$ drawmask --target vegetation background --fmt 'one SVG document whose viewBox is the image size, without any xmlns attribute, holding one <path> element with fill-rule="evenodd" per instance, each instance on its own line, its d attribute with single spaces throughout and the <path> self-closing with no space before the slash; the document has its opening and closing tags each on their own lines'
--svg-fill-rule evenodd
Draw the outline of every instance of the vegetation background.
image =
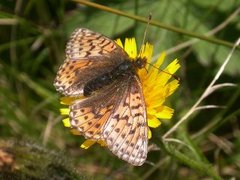
<svg viewBox="0 0 240 180">
<path fill-rule="evenodd" d="M 177 75 L 181 78 L 181 84 L 174 96 L 169 99 L 168 104 L 175 109 L 175 114 L 171 121 L 163 121 L 162 125 L 153 131 L 153 138 L 149 143 L 157 145 L 148 153 L 148 162 L 140 167 L 133 167 L 113 156 L 108 150 L 96 145 L 87 150 L 80 149 L 79 145 L 85 140 L 81 137 L 74 136 L 61 124 L 59 96 L 52 85 L 58 68 L 64 60 L 64 55 L 65 44 L 73 30 L 79 27 L 85 27 L 113 38 L 135 37 L 140 45 L 142 41 L 146 24 L 134 18 L 108 12 L 106 8 L 87 5 L 82 4 L 88 1 L 46 0 L 0 0 L 0 135 L 1 139 L 0 150 L 6 150 L 14 155 L 14 165 L 7 169 L 0 166 L 0 177 L 9 177 L 19 179 L 80 179 L 191 179 L 240 179 L 240 125 L 239 121 L 240 113 L 240 88 L 239 84 L 240 66 L 239 62 L 240 52 L 239 47 L 234 51 L 230 60 L 217 82 L 217 89 L 202 100 L 198 107 L 179 125 L 175 131 L 162 141 L 161 137 L 186 115 L 206 89 L 229 54 L 234 43 L 240 35 L 240 0 L 169 0 L 116 0 L 112 1 L 102 0 L 93 2 L 124 12 L 126 14 L 141 16 L 143 20 L 151 12 L 153 21 L 163 23 L 161 27 L 150 25 L 147 34 L 147 41 L 154 45 L 154 55 L 158 55 L 164 51 L 168 52 L 167 63 L 176 58 L 180 60 L 181 68 Z M 209 35 L 205 39 L 192 41 L 197 35 Z M 168 26 L 179 28 L 170 30 Z M 188 41 L 192 42 L 182 47 Z"/>
</svg>

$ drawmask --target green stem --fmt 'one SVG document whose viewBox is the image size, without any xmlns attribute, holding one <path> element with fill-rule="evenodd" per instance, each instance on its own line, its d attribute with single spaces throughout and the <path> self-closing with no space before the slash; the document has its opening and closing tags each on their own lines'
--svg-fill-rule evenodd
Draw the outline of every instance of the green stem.
<svg viewBox="0 0 240 180">
<path fill-rule="evenodd" d="M 221 177 L 217 175 L 212 166 L 212 165 L 205 162 L 203 162 L 197 161 L 192 158 L 189 157 L 182 153 L 173 146 L 168 144 L 169 143 L 164 143 L 160 140 L 158 140 L 158 146 L 164 151 L 172 157 L 183 163 L 188 166 L 192 168 L 193 169 L 195 169 L 206 175 L 208 175 L 214 179 L 216 180 L 220 180 L 221 178 Z"/>
<path fill-rule="evenodd" d="M 186 36 L 190 36 L 195 38 L 200 39 L 216 44 L 218 44 L 229 47 L 233 47 L 234 45 L 233 43 L 219 39 L 205 36 L 203 35 L 188 31 L 187 31 L 183 29 L 168 25 L 164 24 L 154 20 L 151 20 L 150 24 L 154 26 L 169 30 L 175 32 L 186 35 Z M 75 2 L 89 6 L 99 9 L 101 9 L 108 12 L 126 17 L 146 23 L 148 22 L 148 19 L 140 16 L 134 15 L 118 10 L 105 6 L 99 4 L 84 0 L 72 0 Z M 237 47 L 237 49 L 240 49 L 240 47 Z"/>
</svg>

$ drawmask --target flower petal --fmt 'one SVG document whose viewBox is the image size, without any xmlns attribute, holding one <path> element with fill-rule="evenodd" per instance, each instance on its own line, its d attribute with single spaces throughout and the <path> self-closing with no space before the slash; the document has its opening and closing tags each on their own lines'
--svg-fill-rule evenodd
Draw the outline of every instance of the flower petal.
<svg viewBox="0 0 240 180">
<path fill-rule="evenodd" d="M 167 106 L 162 106 L 161 108 L 160 106 L 157 110 L 156 108 L 157 113 L 154 115 L 158 118 L 163 119 L 171 119 L 174 112 L 175 111 L 171 108 Z"/>
<path fill-rule="evenodd" d="M 63 123 L 65 127 L 71 127 L 70 120 L 69 118 L 66 118 L 62 120 Z"/>
<path fill-rule="evenodd" d="M 107 146 L 106 142 L 102 140 L 100 140 L 96 142 L 98 143 L 102 146 Z"/>
<path fill-rule="evenodd" d="M 118 38 L 118 39 L 114 41 L 122 48 L 124 48 L 121 40 Z"/>
<path fill-rule="evenodd" d="M 72 101 L 79 100 L 85 98 L 84 96 L 71 97 L 67 96 L 65 97 L 61 97 L 60 99 L 60 103 L 64 105 L 70 105 L 74 102 Z"/>
<path fill-rule="evenodd" d="M 70 132 L 74 135 L 82 135 L 79 131 L 79 130 L 73 128 L 73 129 L 70 130 Z"/>
<path fill-rule="evenodd" d="M 179 61 L 176 59 L 170 63 L 167 67 L 166 70 L 167 70 L 172 74 L 174 74 L 180 67 Z"/>
<path fill-rule="evenodd" d="M 100 140 L 96 141 L 94 140 L 88 139 L 83 142 L 85 143 L 82 143 L 80 147 L 84 149 L 87 149 L 96 143 L 100 144 L 102 146 L 107 146 L 106 142 L 104 140 Z"/>
<path fill-rule="evenodd" d="M 149 116 L 148 119 L 148 126 L 152 128 L 156 128 L 156 127 L 160 126 L 161 122 L 155 117 L 157 116 Z"/>
<path fill-rule="evenodd" d="M 179 86 L 179 81 L 178 80 L 174 80 L 167 84 L 168 88 L 169 86 L 169 91 L 167 95 L 165 96 L 167 97 L 173 94 L 175 91 Z"/>
<path fill-rule="evenodd" d="M 127 53 L 129 56 L 129 57 L 133 59 L 137 57 L 137 47 L 135 38 L 126 38 L 125 41 L 124 48 Z"/>
<path fill-rule="evenodd" d="M 61 108 L 60 110 L 60 114 L 63 115 L 69 115 L 70 109 L 68 108 Z"/>
<path fill-rule="evenodd" d="M 84 149 L 87 149 L 96 143 L 96 141 L 88 139 L 89 140 L 85 140 L 83 144 L 82 143 L 80 147 Z"/>
<path fill-rule="evenodd" d="M 152 135 L 152 133 L 149 127 L 148 130 L 148 139 L 151 139 Z"/>
<path fill-rule="evenodd" d="M 166 52 L 164 52 L 166 51 L 162 52 L 157 60 L 154 65 L 154 66 L 159 67 L 161 66 L 164 61 L 166 57 Z"/>
</svg>

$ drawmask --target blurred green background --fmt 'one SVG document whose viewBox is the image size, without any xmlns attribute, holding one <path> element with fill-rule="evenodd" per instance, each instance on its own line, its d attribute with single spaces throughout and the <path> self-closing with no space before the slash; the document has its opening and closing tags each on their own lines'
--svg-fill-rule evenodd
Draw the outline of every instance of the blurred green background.
<svg viewBox="0 0 240 180">
<path fill-rule="evenodd" d="M 158 55 L 165 50 L 168 54 L 166 64 L 177 57 L 180 61 L 181 68 L 177 75 L 181 78 L 180 87 L 167 103 L 171 107 L 175 109 L 175 113 L 171 121 L 163 121 L 162 125 L 153 131 L 153 139 L 149 142 L 162 148 L 149 151 L 148 162 L 140 167 L 132 167 L 111 154 L 107 149 L 96 145 L 87 150 L 78 148 L 85 139 L 73 135 L 62 125 L 60 113 L 59 95 L 52 86 L 58 68 L 64 60 L 65 55 L 64 51 L 66 43 L 71 33 L 75 28 L 84 27 L 103 34 L 113 39 L 129 37 L 135 37 L 140 46 L 146 25 L 136 20 L 107 12 L 102 8 L 95 8 L 71 1 L 57 0 L 0 0 L 0 137 L 5 140 L 26 141 L 37 143 L 49 150 L 60 152 L 59 156 L 68 160 L 74 170 L 79 174 L 91 179 L 189 179 L 221 179 L 240 178 L 240 140 L 239 136 L 240 92 L 239 80 L 240 70 L 240 52 L 239 47 L 234 53 L 229 63 L 217 83 L 233 83 L 237 86 L 220 88 L 202 101 L 201 105 L 216 105 L 221 107 L 195 111 L 170 137 L 172 141 L 161 142 L 161 138 L 193 105 L 199 98 L 213 78 L 232 49 L 220 43 L 214 44 L 202 39 L 183 48 L 177 46 L 194 38 L 183 34 L 184 30 L 203 35 L 209 32 L 213 31 L 212 37 L 233 43 L 239 38 L 240 32 L 240 0 L 234 0 L 169 0 L 118 0 L 112 1 L 102 0 L 94 2 L 131 14 L 147 17 L 150 12 L 153 20 L 182 29 L 181 33 L 171 31 L 155 26 L 150 26 L 147 33 L 147 41 L 154 45 L 154 55 Z"/>
</svg>

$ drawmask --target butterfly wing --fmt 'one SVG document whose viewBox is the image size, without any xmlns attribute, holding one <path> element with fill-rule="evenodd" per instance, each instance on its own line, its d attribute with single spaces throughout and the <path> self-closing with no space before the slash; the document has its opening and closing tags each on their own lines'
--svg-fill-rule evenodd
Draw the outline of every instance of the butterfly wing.
<svg viewBox="0 0 240 180">
<path fill-rule="evenodd" d="M 120 80 L 110 85 L 95 95 L 82 100 L 77 101 L 71 106 L 70 117 L 71 126 L 76 129 L 88 139 L 104 140 L 111 151 L 120 158 L 134 165 L 139 166 L 145 162 L 147 155 L 147 146 L 148 144 L 146 114 L 145 104 L 143 95 L 141 85 L 137 76 L 131 76 Z"/>
<path fill-rule="evenodd" d="M 99 76 L 100 75 L 111 71 L 122 62 L 128 58 L 126 52 L 113 41 L 106 37 L 98 33 L 93 32 L 87 29 L 80 28 L 74 31 L 69 40 L 66 47 L 66 59 L 61 67 L 60 67 L 54 82 L 55 89 L 65 95 L 76 96 L 81 95 L 83 92 L 84 85 L 89 81 Z"/>
<path fill-rule="evenodd" d="M 103 135 L 106 142 L 110 150 L 121 159 L 122 159 L 136 166 L 142 165 L 145 161 L 147 157 L 148 137 L 148 131 L 146 119 L 146 108 L 142 90 L 141 84 L 137 76 L 133 76 L 128 83 L 128 85 L 119 105 L 115 108 L 114 112 L 110 119 L 104 126 L 104 130 Z"/>
<path fill-rule="evenodd" d="M 114 83 L 101 89 L 98 93 L 84 99 L 75 101 L 70 107 L 70 113 L 69 115 L 70 119 L 71 127 L 78 130 L 85 138 L 90 139 L 99 140 L 103 140 L 103 136 L 102 135 L 103 129 L 102 129 L 105 123 L 109 120 L 114 109 L 117 104 L 117 101 L 119 101 L 119 99 L 118 95 L 121 95 L 123 93 L 122 88 L 116 89 L 117 85 L 117 82 L 114 82 Z"/>
<path fill-rule="evenodd" d="M 83 28 L 79 28 L 74 31 L 71 36 L 66 46 L 66 54 L 67 58 L 73 60 L 77 60 L 92 57 L 97 57 L 102 56 L 111 57 L 114 52 L 117 51 L 123 51 L 115 42 L 99 33 L 86 29 Z M 114 58 L 113 61 L 115 61 Z"/>
</svg>

